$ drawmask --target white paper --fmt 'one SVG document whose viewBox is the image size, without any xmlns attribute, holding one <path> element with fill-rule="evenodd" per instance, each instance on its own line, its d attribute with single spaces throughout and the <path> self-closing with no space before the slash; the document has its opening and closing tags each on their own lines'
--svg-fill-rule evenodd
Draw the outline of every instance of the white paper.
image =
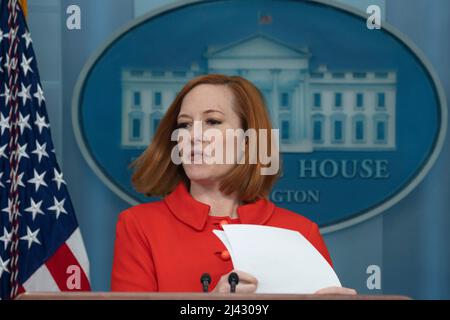
<svg viewBox="0 0 450 320">
<path fill-rule="evenodd" d="M 224 231 L 215 230 L 214 234 L 222 241 L 229 252 L 235 269 L 250 273 L 258 279 L 257 293 L 290 293 L 309 294 L 326 287 L 335 286 L 341 286 L 339 279 L 332 268 L 326 260 L 305 237 L 298 232 L 286 229 L 258 225 L 238 224 L 228 224 L 223 226 Z"/>
</svg>

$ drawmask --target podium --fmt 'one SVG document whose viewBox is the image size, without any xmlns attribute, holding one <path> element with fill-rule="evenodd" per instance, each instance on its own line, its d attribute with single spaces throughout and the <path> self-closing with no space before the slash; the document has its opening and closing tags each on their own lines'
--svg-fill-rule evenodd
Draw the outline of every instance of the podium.
<svg viewBox="0 0 450 320">
<path fill-rule="evenodd" d="M 113 292 L 28 292 L 19 295 L 15 300 L 192 300 L 228 300 L 226 301 L 235 300 L 412 300 L 408 297 L 399 295 L 321 295 L 299 294 L 252 294 L 230 293 L 223 294 L 221 293 L 188 293 L 184 292 L 168 293 L 157 293 L 153 292 L 145 293 Z"/>
</svg>

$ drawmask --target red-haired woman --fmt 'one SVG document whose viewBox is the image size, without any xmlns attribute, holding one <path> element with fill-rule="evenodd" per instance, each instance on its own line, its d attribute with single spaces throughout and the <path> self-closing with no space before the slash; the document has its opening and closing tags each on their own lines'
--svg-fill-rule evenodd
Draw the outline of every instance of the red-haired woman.
<svg viewBox="0 0 450 320">
<path fill-rule="evenodd" d="M 203 130 L 215 128 L 225 135 L 226 130 L 273 129 L 262 97 L 258 89 L 249 81 L 241 77 L 212 74 L 191 79 L 180 91 L 162 119 L 151 143 L 145 151 L 132 165 L 135 170 L 132 181 L 136 190 L 148 196 L 162 196 L 163 200 L 133 206 L 120 214 L 117 226 L 112 277 L 112 291 L 201 292 L 200 276 L 207 271 L 211 276 L 210 292 L 229 292 L 228 273 L 236 271 L 240 280 L 235 292 L 255 293 L 259 280 L 251 275 L 233 268 L 229 253 L 213 232 L 224 224 L 233 223 L 253 224 L 279 227 L 297 231 L 307 238 L 332 266 L 332 261 L 316 224 L 301 215 L 274 205 L 268 198 L 271 189 L 279 174 L 263 175 L 260 170 L 265 167 L 258 158 L 256 163 L 249 161 L 242 163 L 205 163 L 197 164 L 187 161 L 175 164 L 172 153 L 179 144 L 171 138 L 175 129 L 186 130 L 192 134 L 192 145 L 197 144 L 204 150 L 210 142 L 193 134 L 194 123 L 200 123 Z M 331 293 L 354 294 L 355 290 L 343 288 L 325 288 L 317 293 Z M 243 149 L 246 159 L 252 153 L 247 142 Z M 271 146 L 271 136 L 269 133 L 260 143 L 266 143 Z"/>
</svg>

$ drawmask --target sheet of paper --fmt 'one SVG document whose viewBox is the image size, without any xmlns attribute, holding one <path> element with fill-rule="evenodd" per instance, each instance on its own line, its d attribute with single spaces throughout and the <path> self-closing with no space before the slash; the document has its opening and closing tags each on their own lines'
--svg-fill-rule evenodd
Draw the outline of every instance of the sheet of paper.
<svg viewBox="0 0 450 320">
<path fill-rule="evenodd" d="M 224 231 L 214 231 L 230 253 L 233 264 L 235 269 L 247 272 L 255 276 L 259 280 L 256 293 L 300 293 L 304 294 L 313 293 L 322 288 L 333 286 L 341 286 L 339 279 L 329 264 L 310 242 L 298 232 L 286 229 L 257 225 L 235 224 L 223 225 Z"/>
</svg>

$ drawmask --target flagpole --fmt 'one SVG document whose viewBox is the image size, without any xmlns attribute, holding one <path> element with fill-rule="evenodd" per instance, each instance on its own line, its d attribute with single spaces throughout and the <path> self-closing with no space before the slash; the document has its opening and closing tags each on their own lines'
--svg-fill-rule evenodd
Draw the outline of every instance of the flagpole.
<svg viewBox="0 0 450 320">
<path fill-rule="evenodd" d="M 19 0 L 19 4 L 25 17 L 26 18 L 27 18 L 28 12 L 27 0 Z"/>
</svg>

